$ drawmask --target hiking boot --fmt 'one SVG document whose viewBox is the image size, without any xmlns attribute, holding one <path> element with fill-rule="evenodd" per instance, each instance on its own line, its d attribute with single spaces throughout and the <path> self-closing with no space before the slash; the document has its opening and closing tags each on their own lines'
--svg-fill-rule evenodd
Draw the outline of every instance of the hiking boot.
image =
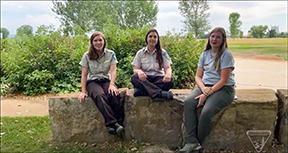
<svg viewBox="0 0 288 153">
<path fill-rule="evenodd" d="M 192 153 L 193 151 L 197 151 L 201 149 L 202 148 L 200 144 L 198 143 L 189 143 L 185 144 L 183 148 L 179 150 L 179 153 Z"/>
<path fill-rule="evenodd" d="M 123 137 L 124 135 L 124 127 L 117 123 L 115 125 L 115 130 L 118 136 Z"/>
<path fill-rule="evenodd" d="M 112 127 L 107 127 L 107 129 L 108 133 L 112 135 L 116 135 L 117 134 L 114 128 Z"/>
<path fill-rule="evenodd" d="M 160 98 L 163 98 L 167 100 L 172 100 L 173 99 L 173 95 L 172 91 L 161 91 Z"/>
<path fill-rule="evenodd" d="M 133 96 L 135 97 L 142 96 L 147 96 L 148 94 L 140 89 L 138 88 L 134 88 L 134 92 Z"/>
</svg>

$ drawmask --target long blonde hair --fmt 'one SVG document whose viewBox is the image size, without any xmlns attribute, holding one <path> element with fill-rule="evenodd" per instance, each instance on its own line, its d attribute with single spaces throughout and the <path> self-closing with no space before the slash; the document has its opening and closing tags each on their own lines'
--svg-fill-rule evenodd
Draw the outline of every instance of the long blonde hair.
<svg viewBox="0 0 288 153">
<path fill-rule="evenodd" d="M 220 71 L 220 59 L 223 53 L 228 47 L 227 42 L 225 29 L 221 27 L 217 27 L 215 28 L 209 33 L 208 42 L 207 42 L 205 51 L 206 51 L 212 48 L 212 47 L 210 43 L 210 37 L 212 34 L 212 33 L 216 32 L 220 32 L 222 35 L 222 45 L 221 43 L 220 48 L 216 55 L 213 65 L 216 70 L 219 71 Z"/>
</svg>

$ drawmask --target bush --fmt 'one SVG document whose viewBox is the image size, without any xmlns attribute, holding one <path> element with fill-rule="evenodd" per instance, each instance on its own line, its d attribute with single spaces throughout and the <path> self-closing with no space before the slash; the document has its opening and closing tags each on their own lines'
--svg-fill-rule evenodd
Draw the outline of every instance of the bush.
<svg viewBox="0 0 288 153">
<path fill-rule="evenodd" d="M 89 37 L 82 35 L 71 37 L 63 36 L 58 32 L 50 32 L 47 34 L 38 34 L 34 36 L 9 39 L 2 40 L 4 45 L 1 46 L 1 81 L 5 79 L 5 90 L 3 87 L 3 93 L 8 91 L 13 92 L 21 92 L 28 95 L 51 92 L 67 92 L 80 91 L 81 68 L 79 63 L 83 54 L 88 50 L 89 44 Z M 173 76 L 175 84 L 174 88 L 190 88 L 193 84 L 196 67 L 200 53 L 203 47 L 203 41 L 199 41 L 191 38 L 187 38 L 176 35 L 170 35 L 160 38 L 163 48 L 168 52 L 172 59 L 173 63 L 172 67 L 173 71 Z M 113 26 L 107 26 L 104 30 L 107 40 L 107 48 L 114 50 L 119 63 L 117 65 L 117 81 L 118 87 L 127 87 L 131 88 L 130 78 L 133 73 L 131 63 L 137 51 L 145 46 L 145 35 L 149 28 L 135 29 L 131 29 L 121 30 Z M 10 89 L 7 91 L 8 85 Z"/>
</svg>

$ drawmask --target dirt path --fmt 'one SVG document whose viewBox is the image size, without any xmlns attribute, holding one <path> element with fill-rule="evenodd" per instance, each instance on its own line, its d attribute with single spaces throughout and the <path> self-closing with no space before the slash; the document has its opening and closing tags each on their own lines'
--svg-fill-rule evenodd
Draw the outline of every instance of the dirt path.
<svg viewBox="0 0 288 153">
<path fill-rule="evenodd" d="M 287 80 L 288 76 L 287 71 L 288 62 L 283 60 L 278 57 L 274 56 L 265 56 L 253 55 L 249 54 L 245 55 L 241 54 L 241 55 L 234 54 L 235 60 L 235 65 L 236 87 L 237 89 L 254 88 L 267 88 L 276 90 L 282 88 L 288 88 L 288 84 Z M 55 95 L 48 94 L 40 96 L 32 97 L 20 96 L 8 97 L 1 97 L 1 116 L 41 116 L 48 115 L 48 98 Z M 77 96 L 79 93 L 71 93 L 65 95 L 73 96 Z"/>
</svg>

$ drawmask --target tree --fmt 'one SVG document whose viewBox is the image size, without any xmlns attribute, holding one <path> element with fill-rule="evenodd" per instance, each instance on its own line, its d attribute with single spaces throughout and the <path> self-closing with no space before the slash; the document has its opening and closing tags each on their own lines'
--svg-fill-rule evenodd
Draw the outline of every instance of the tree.
<svg viewBox="0 0 288 153">
<path fill-rule="evenodd" d="M 32 36 L 33 34 L 33 27 L 29 25 L 24 25 L 20 26 L 19 28 L 17 28 L 16 32 L 16 36 Z"/>
<path fill-rule="evenodd" d="M 242 24 L 242 23 L 240 20 L 239 22 L 240 14 L 236 12 L 234 12 L 229 15 L 229 19 L 230 27 L 229 26 L 231 37 L 234 38 L 239 37 L 240 35 L 240 27 Z"/>
<path fill-rule="evenodd" d="M 268 28 L 268 26 L 266 25 L 261 25 L 255 26 L 256 25 L 252 26 L 248 32 L 250 36 L 254 37 L 255 38 L 262 38 L 264 37 L 266 32 Z"/>
<path fill-rule="evenodd" d="M 1 34 L 1 38 L 5 39 L 6 38 L 9 36 L 9 30 L 8 29 L 3 27 L 3 29 L 2 27 L 0 32 Z"/>
<path fill-rule="evenodd" d="M 103 29 L 106 25 L 110 24 L 119 26 L 121 28 L 135 28 L 145 26 L 156 26 L 156 16 L 158 12 L 158 7 L 155 1 L 71 1 L 59 2 L 53 1 L 53 7 L 52 11 L 59 15 L 63 30 L 66 35 L 70 34 L 74 35 L 81 34 L 92 31 L 103 31 Z"/>
<path fill-rule="evenodd" d="M 207 19 L 209 15 L 210 14 L 205 12 L 209 9 L 208 3 L 207 5 L 207 0 L 191 0 L 185 1 L 187 0 L 182 0 L 179 2 L 179 6 L 180 12 L 185 18 L 184 25 L 185 23 L 185 30 L 192 34 L 195 38 L 199 38 L 200 36 L 204 35 L 205 32 L 210 29 L 209 23 L 208 23 Z"/>
<path fill-rule="evenodd" d="M 48 35 L 55 31 L 55 29 L 53 25 L 45 26 L 47 25 L 39 25 L 41 26 L 37 27 L 37 29 L 35 33 L 35 35 Z"/>
<path fill-rule="evenodd" d="M 267 36 L 267 37 L 271 38 L 275 38 L 277 35 L 277 33 L 275 29 L 270 29 L 269 31 L 268 29 Z"/>
</svg>

